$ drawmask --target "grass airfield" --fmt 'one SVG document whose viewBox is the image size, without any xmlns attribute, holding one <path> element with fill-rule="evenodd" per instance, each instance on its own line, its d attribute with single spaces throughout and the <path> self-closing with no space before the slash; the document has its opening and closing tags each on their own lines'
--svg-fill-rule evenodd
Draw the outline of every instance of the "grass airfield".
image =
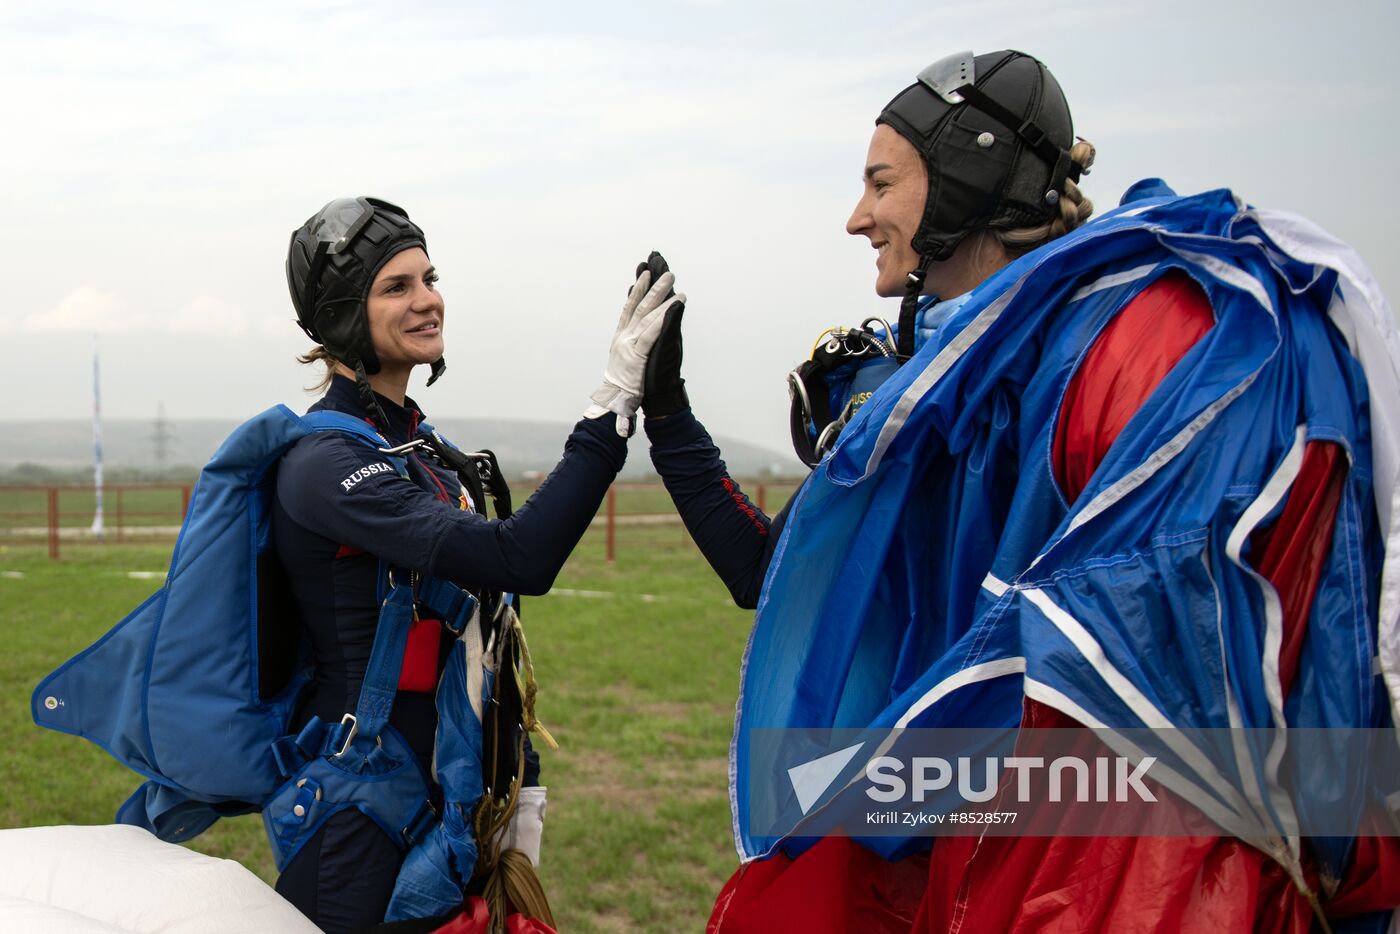
<svg viewBox="0 0 1400 934">
<path fill-rule="evenodd" d="M 561 932 L 701 930 L 717 890 L 737 865 L 730 834 L 726 763 L 741 656 L 752 616 L 737 607 L 678 525 L 623 527 L 618 534 L 616 563 L 606 562 L 602 528 L 590 530 L 548 596 L 526 600 L 523 618 L 541 689 L 536 713 L 561 745 L 558 751 L 543 750 L 542 782 L 550 787 L 541 872 Z M 98 638 L 156 588 L 169 562 L 170 543 L 68 546 L 59 561 L 49 561 L 42 545 L 0 548 L 0 630 L 9 650 L 0 654 L 0 827 L 106 823 L 142 779 L 84 740 L 34 727 L 29 709 L 31 689 L 40 678 Z M 276 875 L 258 815 L 223 820 L 190 845 L 201 852 L 237 860 L 270 882 Z"/>
</svg>

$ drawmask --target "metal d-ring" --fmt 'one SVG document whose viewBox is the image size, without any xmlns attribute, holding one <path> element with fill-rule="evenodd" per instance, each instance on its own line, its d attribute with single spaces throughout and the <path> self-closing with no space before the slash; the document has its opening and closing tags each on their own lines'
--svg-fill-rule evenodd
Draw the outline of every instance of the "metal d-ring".
<svg viewBox="0 0 1400 934">
<path fill-rule="evenodd" d="M 861 322 L 861 329 L 865 330 L 871 322 L 875 322 L 883 326 L 885 334 L 884 340 L 877 339 L 873 341 L 885 356 L 895 356 L 898 349 L 886 343 L 892 341 L 894 332 L 887 320 L 877 316 L 869 316 Z"/>
<path fill-rule="evenodd" d="M 322 788 L 318 786 L 315 791 L 315 799 L 319 801 L 323 799 L 323 792 Z M 303 778 L 296 783 L 296 788 L 301 788 L 305 786 L 308 780 L 307 778 Z"/>
<path fill-rule="evenodd" d="M 826 453 L 828 445 L 834 442 L 845 424 L 837 420 L 832 420 L 822 431 L 817 440 L 814 451 L 819 460 Z"/>
<path fill-rule="evenodd" d="M 809 395 L 797 369 L 793 369 L 787 376 L 790 392 L 798 398 L 804 425 L 809 431 L 817 431 L 812 415 L 812 407 Z"/>
</svg>

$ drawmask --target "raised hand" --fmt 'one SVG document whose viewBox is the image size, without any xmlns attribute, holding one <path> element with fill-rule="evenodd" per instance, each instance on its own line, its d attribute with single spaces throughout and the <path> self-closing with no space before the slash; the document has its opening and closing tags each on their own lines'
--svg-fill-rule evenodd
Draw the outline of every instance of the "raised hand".
<svg viewBox="0 0 1400 934">
<path fill-rule="evenodd" d="M 627 297 L 611 344 L 602 384 L 591 396 L 592 404 L 583 412 L 586 418 L 598 418 L 610 411 L 617 414 L 617 432 L 625 438 L 632 433 L 634 416 L 641 402 L 646 363 L 671 308 L 684 303 L 685 296 L 673 293 L 674 275 L 664 271 L 654 282 L 652 272 L 648 269 L 640 273 Z"/>
<path fill-rule="evenodd" d="M 644 373 L 642 407 L 649 418 L 660 418 L 680 412 L 690 405 L 681 373 L 683 354 L 681 323 L 686 306 L 683 296 L 665 310 L 660 330 L 647 361 Z M 653 251 L 646 262 L 638 266 L 638 276 L 645 270 L 657 278 L 670 272 L 668 264 L 659 252 Z"/>
</svg>

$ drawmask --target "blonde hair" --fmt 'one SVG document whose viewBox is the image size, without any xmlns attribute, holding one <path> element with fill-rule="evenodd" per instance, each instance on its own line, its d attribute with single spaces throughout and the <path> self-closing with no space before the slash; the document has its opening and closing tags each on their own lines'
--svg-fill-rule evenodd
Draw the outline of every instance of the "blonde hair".
<svg viewBox="0 0 1400 934">
<path fill-rule="evenodd" d="M 302 364 L 323 363 L 325 368 L 317 381 L 305 387 L 307 393 L 322 394 L 327 390 L 337 372 L 338 361 L 321 345 L 317 345 L 305 353 L 297 356 L 297 361 Z"/>
<path fill-rule="evenodd" d="M 1073 180 L 1065 178 L 1063 195 L 1058 200 L 1058 215 L 1040 226 L 1005 230 L 992 231 L 1011 258 L 1016 258 L 1070 232 L 1086 222 L 1093 214 L 1093 203 L 1082 192 Z M 1070 152 L 1071 159 L 1082 167 L 1086 174 L 1094 162 L 1096 151 L 1092 143 L 1078 137 Z"/>
</svg>

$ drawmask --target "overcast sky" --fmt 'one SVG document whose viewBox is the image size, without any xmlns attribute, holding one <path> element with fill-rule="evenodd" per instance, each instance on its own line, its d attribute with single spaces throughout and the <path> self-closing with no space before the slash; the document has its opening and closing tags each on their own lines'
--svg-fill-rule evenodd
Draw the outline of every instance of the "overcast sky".
<svg viewBox="0 0 1400 934">
<path fill-rule="evenodd" d="M 86 416 L 94 335 L 101 334 L 104 412 L 118 416 L 245 417 L 281 401 L 303 410 L 312 373 L 292 361 L 309 344 L 294 324 L 283 268 L 288 233 L 332 197 L 367 194 L 401 203 L 424 228 L 445 296 L 448 374 L 430 390 L 411 389 L 430 415 L 573 420 L 597 383 L 630 270 L 653 247 L 666 253 L 689 299 L 686 372 L 697 411 L 712 431 L 786 450 L 786 375 L 824 327 L 897 314 L 897 302 L 874 296 L 874 251 L 845 232 L 875 114 L 924 65 L 952 51 L 1018 48 L 1042 58 L 1067 90 L 1078 132 L 1099 147 L 1087 193 L 1107 208 L 1134 179 L 1159 174 L 1184 193 L 1228 185 L 1250 202 L 1301 212 L 1358 248 L 1394 301 L 1399 293 L 1396 171 L 1400 90 L 1394 58 L 1400 5 L 1393 2 L 984 0 L 955 2 L 512 2 L 2 2 L 0 6 L 0 165 L 3 169 L 0 419 Z"/>
</svg>

